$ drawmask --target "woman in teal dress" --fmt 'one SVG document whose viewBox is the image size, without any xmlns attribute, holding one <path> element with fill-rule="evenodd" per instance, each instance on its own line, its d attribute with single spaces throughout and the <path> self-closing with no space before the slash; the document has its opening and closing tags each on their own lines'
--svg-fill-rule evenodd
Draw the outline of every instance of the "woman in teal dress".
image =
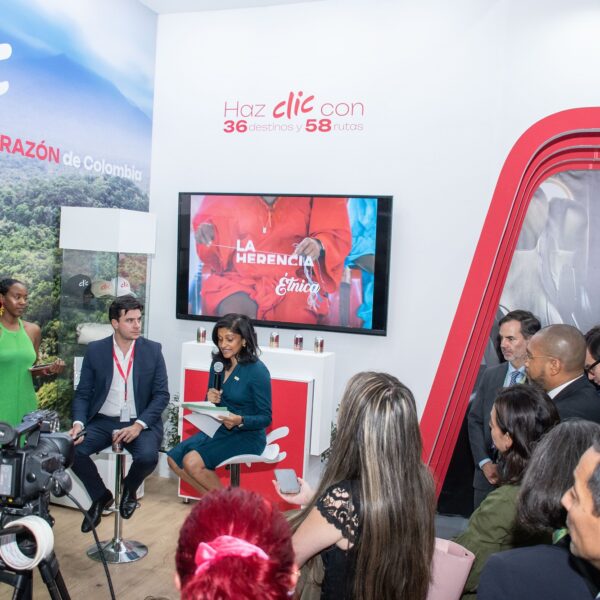
<svg viewBox="0 0 600 600">
<path fill-rule="evenodd" d="M 20 423 L 24 415 L 36 409 L 37 401 L 30 369 L 37 360 L 41 338 L 40 327 L 36 324 L 22 320 L 22 316 L 27 307 L 28 293 L 24 283 L 14 279 L 2 279 L 0 283 L 0 421 L 6 422 L 14 426 Z M 60 372 L 65 364 L 58 360 L 38 374 L 46 375 Z"/>
<path fill-rule="evenodd" d="M 222 423 L 212 438 L 201 432 L 180 443 L 168 453 L 168 462 L 173 471 L 182 479 L 203 493 L 213 489 L 220 489 L 222 485 L 214 470 L 224 460 L 240 454 L 261 454 L 266 446 L 266 428 L 271 424 L 271 379 L 267 368 L 258 358 L 259 349 L 256 342 L 256 334 L 249 319 L 244 315 L 232 313 L 220 318 L 213 329 L 212 338 L 218 349 L 213 355 L 213 362 L 210 369 L 207 400 L 215 404 L 223 404 L 228 410 L 230 416 L 222 418 Z M 224 366 L 221 389 L 216 390 L 214 364 L 220 361 Z"/>
</svg>

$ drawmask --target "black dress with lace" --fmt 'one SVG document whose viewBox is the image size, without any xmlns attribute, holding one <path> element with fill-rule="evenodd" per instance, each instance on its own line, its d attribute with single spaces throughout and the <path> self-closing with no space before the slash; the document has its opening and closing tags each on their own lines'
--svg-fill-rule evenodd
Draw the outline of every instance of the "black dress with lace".
<svg viewBox="0 0 600 600">
<path fill-rule="evenodd" d="M 322 496 L 317 500 L 316 507 L 322 516 L 339 530 L 351 546 L 355 545 L 360 534 L 360 512 L 359 485 L 357 481 L 343 481 L 328 488 Z M 335 544 L 320 552 L 325 571 L 321 591 L 321 600 L 351 600 L 354 581 L 355 565 L 355 553 L 352 547 L 348 550 L 343 550 Z"/>
</svg>

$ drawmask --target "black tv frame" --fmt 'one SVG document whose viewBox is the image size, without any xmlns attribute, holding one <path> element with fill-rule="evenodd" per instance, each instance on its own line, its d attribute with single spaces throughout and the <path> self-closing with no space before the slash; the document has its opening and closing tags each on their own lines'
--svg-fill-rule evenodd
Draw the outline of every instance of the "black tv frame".
<svg viewBox="0 0 600 600">
<path fill-rule="evenodd" d="M 364 335 L 387 336 L 388 305 L 391 253 L 391 239 L 393 195 L 358 194 L 272 193 L 206 192 L 180 192 L 178 206 L 177 266 L 176 301 L 176 319 L 184 320 L 217 322 L 219 316 L 189 314 L 188 309 L 189 291 L 190 225 L 192 217 L 190 207 L 192 196 L 258 196 L 340 198 L 377 198 L 377 221 L 375 263 L 375 275 L 373 299 L 373 321 L 371 329 L 352 327 L 252 319 L 253 324 L 258 327 L 266 327 L 276 329 L 307 330 L 330 332 L 351 333 Z"/>
</svg>

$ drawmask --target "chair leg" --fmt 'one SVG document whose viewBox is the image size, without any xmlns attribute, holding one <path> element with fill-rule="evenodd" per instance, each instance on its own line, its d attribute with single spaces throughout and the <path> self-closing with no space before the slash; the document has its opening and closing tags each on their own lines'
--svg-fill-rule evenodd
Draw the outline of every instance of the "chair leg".
<svg viewBox="0 0 600 600">
<path fill-rule="evenodd" d="M 95 545 L 91 546 L 87 551 L 87 555 L 92 559 L 98 561 L 102 561 L 102 553 L 107 563 L 114 564 L 127 563 L 136 561 L 144 557 L 148 553 L 148 549 L 145 545 L 133 540 L 125 540 L 121 538 L 122 519 L 119 508 L 122 491 L 122 483 L 125 476 L 126 464 L 125 455 L 121 453 L 116 453 L 115 476 L 115 510 L 114 537 L 109 541 L 100 542 L 101 550 Z"/>
<path fill-rule="evenodd" d="M 230 483 L 231 487 L 239 487 L 240 483 L 240 464 L 230 464 Z"/>
</svg>

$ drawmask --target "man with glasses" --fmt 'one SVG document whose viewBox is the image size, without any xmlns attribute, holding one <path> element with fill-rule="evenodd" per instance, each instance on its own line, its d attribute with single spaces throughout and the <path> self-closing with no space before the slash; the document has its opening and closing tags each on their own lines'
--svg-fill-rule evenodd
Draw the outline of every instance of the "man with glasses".
<svg viewBox="0 0 600 600">
<path fill-rule="evenodd" d="M 585 335 L 587 349 L 586 350 L 586 359 L 584 369 L 590 381 L 596 386 L 598 393 L 600 393 L 600 326 L 598 325 L 588 331 Z"/>
<path fill-rule="evenodd" d="M 528 344 L 525 365 L 529 379 L 543 388 L 554 401 L 562 420 L 575 417 L 600 423 L 600 401 L 594 387 L 584 374 L 584 368 L 586 356 L 586 343 L 583 334 L 575 327 L 563 323 L 543 328 L 532 337 Z"/>
</svg>

